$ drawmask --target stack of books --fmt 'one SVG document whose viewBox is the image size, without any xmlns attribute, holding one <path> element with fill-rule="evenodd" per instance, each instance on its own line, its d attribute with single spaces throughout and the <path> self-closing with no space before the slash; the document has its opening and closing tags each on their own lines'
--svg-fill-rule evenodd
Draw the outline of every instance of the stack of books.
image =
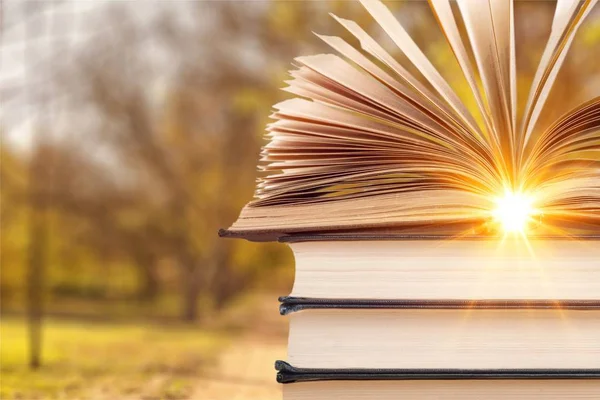
<svg viewBox="0 0 600 400">
<path fill-rule="evenodd" d="M 363 6 L 404 56 L 401 63 L 355 22 L 335 17 L 354 39 L 350 43 L 340 37 L 318 36 L 338 53 L 297 58 L 287 91 L 299 97 L 274 105 L 273 123 L 268 126 L 255 199 L 243 208 L 237 221 L 220 235 L 258 241 L 277 240 L 289 244 L 296 257 L 296 274 L 293 293 L 281 299 L 281 312 L 290 317 L 289 358 L 275 363 L 286 400 L 439 399 L 600 399 L 600 102 L 598 95 L 552 119 L 540 118 L 576 34 L 592 10 L 598 0 L 558 0 L 549 36 L 523 108 L 517 105 L 517 52 L 513 1 L 501 0 L 430 0 L 431 9 L 464 77 L 459 96 L 394 16 L 379 0 L 362 0 Z"/>
<path fill-rule="evenodd" d="M 276 363 L 278 381 L 286 384 L 283 390 L 285 400 L 365 399 L 549 399 L 600 398 L 600 249 L 591 241 L 543 240 L 510 240 L 499 241 L 468 238 L 449 240 L 402 237 L 348 237 L 326 236 L 295 236 L 286 238 L 296 257 L 296 278 L 291 296 L 281 298 L 281 313 L 290 316 L 288 359 Z"/>
</svg>

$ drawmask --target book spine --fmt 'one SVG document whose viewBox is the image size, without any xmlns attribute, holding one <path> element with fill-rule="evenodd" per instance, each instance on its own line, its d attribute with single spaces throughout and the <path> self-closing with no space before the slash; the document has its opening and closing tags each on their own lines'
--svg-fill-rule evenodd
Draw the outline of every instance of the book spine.
<svg viewBox="0 0 600 400">
<path fill-rule="evenodd" d="M 531 379 L 536 380 L 559 379 L 600 379 L 600 369 L 332 369 L 310 368 L 297 368 L 284 361 L 279 360 L 274 363 L 277 371 L 277 382 L 284 384 L 303 382 L 351 380 L 473 380 L 477 379 L 500 380 L 514 380 Z"/>
<path fill-rule="evenodd" d="M 279 298 L 280 304 L 279 310 L 281 315 L 286 315 L 291 313 L 309 309 L 512 309 L 562 309 L 587 311 L 592 310 L 600 310 L 600 300 L 483 300 L 464 300 L 460 299 L 432 300 L 396 299 L 392 300 L 380 299 L 342 299 L 310 298 L 285 296 Z"/>
</svg>

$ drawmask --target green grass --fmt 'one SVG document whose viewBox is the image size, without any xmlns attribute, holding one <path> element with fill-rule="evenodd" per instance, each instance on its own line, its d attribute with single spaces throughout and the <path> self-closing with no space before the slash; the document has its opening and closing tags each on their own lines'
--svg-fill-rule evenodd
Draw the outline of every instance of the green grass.
<svg viewBox="0 0 600 400">
<path fill-rule="evenodd" d="M 3 318 L 0 325 L 1 340 L 0 345 L 0 399 L 147 399 L 188 399 L 194 383 L 214 361 L 218 353 L 230 340 L 230 335 L 222 332 L 203 330 L 199 327 L 108 323 L 96 322 L 71 322 L 55 320 L 46 320 L 43 336 L 43 366 L 34 372 L 27 367 L 28 346 L 26 325 L 23 320 L 14 318 Z"/>
</svg>

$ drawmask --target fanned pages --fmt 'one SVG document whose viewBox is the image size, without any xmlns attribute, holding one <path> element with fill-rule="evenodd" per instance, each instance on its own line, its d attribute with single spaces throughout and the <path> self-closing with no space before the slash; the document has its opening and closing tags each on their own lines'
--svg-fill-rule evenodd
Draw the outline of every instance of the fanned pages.
<svg viewBox="0 0 600 400">
<path fill-rule="evenodd" d="M 387 231 L 424 234 L 491 234 L 501 229 L 498 210 L 503 199 L 526 199 L 527 213 L 525 220 L 528 233 L 547 235 L 600 235 L 600 95 L 561 115 L 555 115 L 555 123 L 541 127 L 540 116 L 578 30 L 598 0 L 558 0 L 550 34 L 518 120 L 514 2 L 503 0 L 458 1 L 430 0 L 431 9 L 472 94 L 474 108 L 466 105 L 397 19 L 379 0 L 360 0 L 361 4 L 411 65 L 405 67 L 354 21 L 332 16 L 356 41 L 356 46 L 337 36 L 316 35 L 331 48 L 333 53 L 299 57 L 284 90 L 297 97 L 275 105 L 259 167 L 261 171 L 254 199 L 244 209 L 227 234 L 255 238 L 273 239 L 280 235 L 304 232 L 334 232 Z"/>
</svg>

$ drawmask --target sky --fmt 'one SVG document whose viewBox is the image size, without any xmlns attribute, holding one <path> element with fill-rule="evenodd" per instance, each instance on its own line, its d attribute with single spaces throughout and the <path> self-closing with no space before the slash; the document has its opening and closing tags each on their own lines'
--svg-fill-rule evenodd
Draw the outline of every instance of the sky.
<svg viewBox="0 0 600 400">
<path fill-rule="evenodd" d="M 29 151 L 35 134 L 33 127 L 51 123 L 55 135 L 59 132 L 69 132 L 69 129 L 60 129 L 68 124 L 73 112 L 73 107 L 65 107 L 69 94 L 61 91 L 52 83 L 51 74 L 62 66 L 68 66 L 85 47 L 94 45 L 94 39 L 109 32 L 111 28 L 110 20 L 107 16 L 110 7 L 124 7 L 139 27 L 146 28 L 148 47 L 143 49 L 145 57 L 153 62 L 158 72 L 149 85 L 156 98 L 165 87 L 173 67 L 170 53 L 160 49 L 152 39 L 152 25 L 154 18 L 167 12 L 184 28 L 192 24 L 197 28 L 211 28 L 210 13 L 206 13 L 204 21 L 201 15 L 190 13 L 185 1 L 149 0 L 145 1 L 109 0 L 66 0 L 44 1 L 0 0 L 2 24 L 0 38 L 0 112 L 2 140 L 18 151 Z M 265 2 L 258 1 L 250 8 L 255 11 L 264 9 Z M 240 54 L 247 62 L 249 55 Z"/>
<path fill-rule="evenodd" d="M 93 45 L 94 38 L 110 29 L 110 24 L 98 20 L 98 16 L 110 6 L 116 4 L 131 8 L 132 14 L 140 24 L 148 21 L 167 3 L 159 1 L 141 3 L 125 1 L 91 0 L 70 0 L 37 2 L 14 0 L 2 1 L 0 45 L 0 116 L 2 123 L 2 140 L 13 146 L 18 150 L 26 151 L 31 147 L 34 124 L 43 124 L 50 119 L 53 125 L 67 123 L 64 114 L 65 109 L 62 105 L 65 100 L 65 94 L 58 92 L 55 86 L 51 85 L 50 73 L 62 64 L 69 63 L 82 47 Z"/>
</svg>

